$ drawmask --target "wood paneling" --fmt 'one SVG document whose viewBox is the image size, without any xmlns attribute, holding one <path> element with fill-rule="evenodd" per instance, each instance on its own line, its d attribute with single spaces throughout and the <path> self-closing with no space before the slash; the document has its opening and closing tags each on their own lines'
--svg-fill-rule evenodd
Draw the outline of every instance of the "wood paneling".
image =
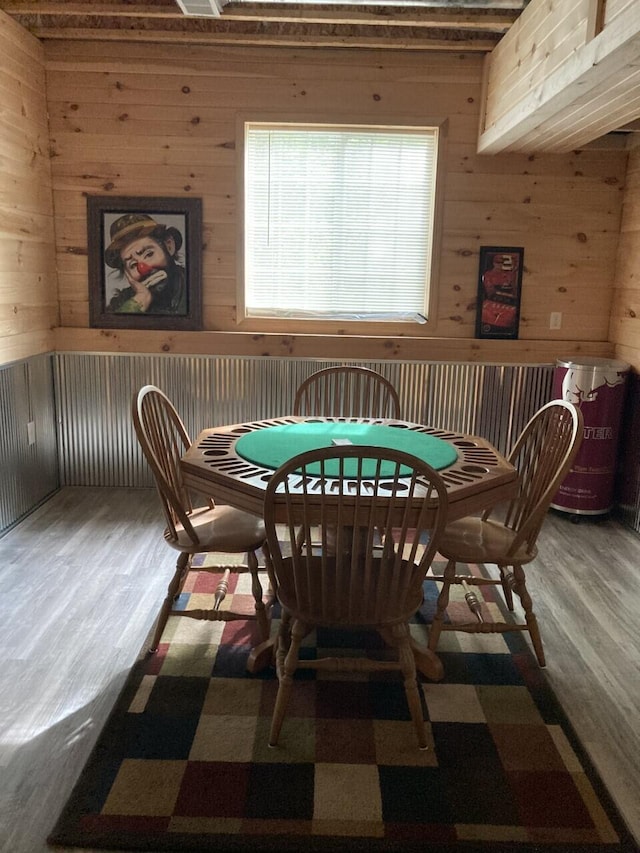
<svg viewBox="0 0 640 853">
<path fill-rule="evenodd" d="M 615 347 L 616 356 L 630 363 L 636 370 L 640 372 L 640 142 L 630 150 L 627 188 L 624 196 L 623 213 L 616 268 L 615 286 L 612 306 L 609 336 Z"/>
<path fill-rule="evenodd" d="M 485 105 L 478 147 L 484 154 L 506 151 L 568 151 L 589 142 L 634 120 L 640 115 L 640 72 L 637 67 L 640 56 L 640 14 L 638 5 L 619 0 L 611 11 L 607 2 L 603 11 L 603 0 L 557 0 L 553 4 L 542 0 L 533 0 L 486 60 Z"/>
<path fill-rule="evenodd" d="M 592 0 L 573 0 L 569 3 L 557 3 L 551 11 L 547 3 L 534 2 L 530 4 L 527 11 L 515 23 L 510 37 L 502 40 L 488 60 L 492 69 L 486 103 L 486 118 L 485 129 L 502 119 L 511 108 L 544 83 L 545 78 L 559 68 L 587 39 L 587 23 Z"/>
<path fill-rule="evenodd" d="M 57 287 L 55 268 L 52 197 L 49 158 L 43 51 L 39 42 L 5 15 L 0 13 L 0 200 L 0 365 L 51 350 L 53 346 L 52 328 L 58 320 Z"/>
<path fill-rule="evenodd" d="M 62 329 L 55 338 L 64 348 L 127 351 L 233 352 L 239 354 L 291 352 L 299 356 L 341 352 L 343 357 L 535 361 L 555 358 L 560 346 L 564 355 L 606 355 L 609 308 L 627 154 L 620 148 L 586 150 L 551 156 L 503 155 L 488 158 L 475 154 L 480 101 L 482 62 L 476 55 L 369 51 L 191 47 L 188 52 L 171 45 L 93 43 L 51 41 L 45 44 Z M 238 155 L 236 151 L 237 115 L 252 117 L 258 112 L 279 116 L 388 123 L 447 121 L 447 139 L 443 157 L 442 240 L 438 256 L 437 309 L 430 325 L 278 322 L 263 320 L 237 322 Z M 204 221 L 203 285 L 205 329 L 205 335 L 124 334 L 87 329 L 86 193 L 125 195 L 167 194 L 203 197 Z M 477 341 L 475 335 L 478 252 L 480 245 L 512 245 L 526 248 L 520 340 L 512 342 Z M 549 330 L 549 312 L 561 311 L 566 319 L 560 331 Z"/>
<path fill-rule="evenodd" d="M 579 149 L 562 155 L 476 154 L 483 60 L 476 55 L 363 50 L 312 50 L 161 45 L 131 45 L 109 41 L 49 41 L 45 48 L 46 86 L 41 45 L 1 12 L 3 114 L 0 118 L 1 193 L 0 272 L 0 358 L 13 360 L 55 345 L 104 351 L 110 342 L 118 350 L 201 352 L 220 346 L 222 352 L 253 353 L 267 343 L 269 351 L 317 355 L 332 349 L 346 357 L 402 357 L 526 361 L 553 359 L 560 348 L 564 356 L 613 354 L 607 340 L 627 152 L 612 139 L 610 147 Z M 436 313 L 430 325 L 329 324 L 261 321 L 237 323 L 237 193 L 236 116 L 257 110 L 322 119 L 341 118 L 356 121 L 449 120 L 444 162 L 444 193 Z M 202 196 L 204 207 L 203 293 L 205 333 L 193 337 L 151 333 L 131 336 L 88 330 L 86 193 Z M 510 342 L 477 341 L 474 337 L 479 245 L 525 246 L 520 341 Z M 635 263 L 627 247 L 629 225 L 623 225 L 616 302 L 611 313 L 611 340 L 630 349 L 638 346 L 635 299 L 626 281 Z M 49 148 L 52 160 L 56 239 L 54 258 L 50 198 Z M 52 338 L 47 331 L 55 319 L 57 265 L 61 330 Z M 630 4 L 620 0 L 607 10 L 611 18 L 623 16 Z M 549 330 L 549 312 L 562 312 L 562 329 Z M 634 221 L 634 198 L 627 192 L 625 222 Z"/>
<path fill-rule="evenodd" d="M 143 334 L 132 330 L 99 330 L 83 328 L 60 327 L 55 330 L 56 351 L 85 352 L 202 354 L 264 356 L 293 356 L 301 358 L 318 358 L 376 360 L 411 360 L 513 364 L 553 363 L 560 356 L 578 357 L 583 356 L 610 357 L 614 348 L 607 342 L 584 342 L 559 338 L 554 340 L 484 341 L 471 339 L 363 336 L 338 335 L 328 344 L 326 337 L 316 334 L 297 334 L 226 332 L 190 332 L 148 331 Z"/>
</svg>

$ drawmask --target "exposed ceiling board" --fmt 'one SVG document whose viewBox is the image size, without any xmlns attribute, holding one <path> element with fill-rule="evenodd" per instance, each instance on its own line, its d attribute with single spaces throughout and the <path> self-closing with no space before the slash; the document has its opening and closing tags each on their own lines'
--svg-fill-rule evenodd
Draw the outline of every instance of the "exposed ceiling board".
<svg viewBox="0 0 640 853">
<path fill-rule="evenodd" d="M 458 0 L 454 3 L 443 0 L 392 0 L 335 2 L 280 0 L 264 3 L 247 0 L 150 0 L 140 3 L 112 0 L 108 2 L 73 2 L 69 0 L 0 0 L 0 8 L 40 39 L 108 39 L 206 44 L 211 43 L 352 47 L 489 52 L 509 29 L 527 4 L 529 0 Z M 183 13 L 187 8 L 195 12 L 199 7 L 204 9 L 202 16 Z"/>
</svg>

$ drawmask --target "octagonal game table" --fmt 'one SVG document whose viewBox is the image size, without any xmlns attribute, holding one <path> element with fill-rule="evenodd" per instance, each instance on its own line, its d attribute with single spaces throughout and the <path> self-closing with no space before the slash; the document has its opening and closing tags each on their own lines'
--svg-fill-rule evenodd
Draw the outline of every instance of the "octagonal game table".
<svg viewBox="0 0 640 853">
<path fill-rule="evenodd" d="M 345 443 L 392 447 L 413 454 L 438 470 L 446 486 L 448 498 L 448 521 L 479 512 L 488 507 L 513 497 L 517 489 L 517 472 L 489 442 L 482 438 L 399 420 L 327 417 L 306 417 L 284 416 L 275 418 L 203 430 L 183 457 L 181 463 L 185 484 L 198 492 L 211 496 L 218 503 L 231 505 L 259 516 L 263 514 L 264 493 L 270 477 L 279 465 L 301 452 L 315 448 Z M 442 664 L 435 654 L 416 642 L 414 652 L 418 669 L 435 681 L 442 677 Z M 253 650 L 248 667 L 253 672 L 271 662 L 273 648 L 271 641 Z M 347 491 L 353 486 L 346 476 L 335 486 Z"/>
</svg>

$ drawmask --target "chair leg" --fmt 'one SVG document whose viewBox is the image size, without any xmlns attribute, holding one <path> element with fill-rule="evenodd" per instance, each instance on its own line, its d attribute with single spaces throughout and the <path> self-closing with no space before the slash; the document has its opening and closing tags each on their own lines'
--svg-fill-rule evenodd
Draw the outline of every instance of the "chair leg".
<svg viewBox="0 0 640 853">
<path fill-rule="evenodd" d="M 180 593 L 190 569 L 191 563 L 191 555 L 187 553 L 181 552 L 176 563 L 176 570 L 169 584 L 166 596 L 159 615 L 157 619 L 156 627 L 151 645 L 149 649 L 150 654 L 156 652 L 163 632 L 173 607 L 173 603 Z"/>
<path fill-rule="evenodd" d="M 255 612 L 261 641 L 268 640 L 270 632 L 269 620 L 267 616 L 266 608 L 263 596 L 263 590 L 259 575 L 258 559 L 254 551 L 247 552 L 247 563 L 252 579 L 252 591 L 255 603 Z"/>
<path fill-rule="evenodd" d="M 410 642 L 410 632 L 407 624 L 400 624 L 392 627 L 391 631 L 399 656 L 399 661 L 404 680 L 404 685 L 407 701 L 417 737 L 419 748 L 423 750 L 428 748 L 426 732 L 423 713 L 417 681 L 417 676 L 415 662 Z"/>
<path fill-rule="evenodd" d="M 533 610 L 532 600 L 526 586 L 526 579 L 524 570 L 521 565 L 517 564 L 514 567 L 514 590 L 520 599 L 524 610 L 526 622 L 538 663 L 540 667 L 546 667 L 546 662 L 538 622 Z"/>
<path fill-rule="evenodd" d="M 267 608 L 270 609 L 277 600 L 277 581 L 274 574 L 271 556 L 267 543 L 265 543 L 262 548 L 262 552 L 265 560 L 265 566 L 269 581 L 269 588 L 267 598 Z"/>
<path fill-rule="evenodd" d="M 508 610 L 512 612 L 514 610 L 512 589 L 513 583 L 513 574 L 507 571 L 508 567 L 498 565 L 500 576 L 500 581 L 502 588 L 504 597 Z"/>
<path fill-rule="evenodd" d="M 276 655 L 276 666 L 279 683 L 275 706 L 273 713 L 269 738 L 269 747 L 277 746 L 280 732 L 293 686 L 293 677 L 298 665 L 300 644 L 308 632 L 308 627 L 296 619 L 289 634 L 289 627 L 290 619 L 288 614 L 283 614 L 278 639 L 278 645 Z"/>
<path fill-rule="evenodd" d="M 456 564 L 454 560 L 449 560 L 443 574 L 442 578 L 435 578 L 441 580 L 443 585 L 437 600 L 436 611 L 429 629 L 428 649 L 436 651 L 442 629 L 444 618 L 449 602 L 450 586 L 455 576 L 455 572 Z"/>
</svg>

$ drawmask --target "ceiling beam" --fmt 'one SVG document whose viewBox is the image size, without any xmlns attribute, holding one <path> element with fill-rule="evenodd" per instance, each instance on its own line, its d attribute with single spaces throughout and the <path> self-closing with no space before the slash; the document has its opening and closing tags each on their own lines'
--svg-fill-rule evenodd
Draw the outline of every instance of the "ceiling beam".
<svg viewBox="0 0 640 853">
<path fill-rule="evenodd" d="M 30 15 L 35 14 L 75 16 L 88 16 L 117 15 L 124 18 L 144 16 L 151 17 L 168 17 L 183 18 L 184 14 L 174 0 L 159 0 L 155 2 L 125 4 L 120 0 L 112 0 L 112 2 L 73 2 L 73 0 L 38 0 L 27 2 L 20 0 L 5 0 L 0 5 L 5 12 L 12 16 L 25 14 Z"/>
<path fill-rule="evenodd" d="M 229 3 L 224 7 L 223 16 L 235 20 L 292 22 L 324 23 L 331 22 L 337 23 L 379 24 L 459 30 L 503 34 L 509 31 L 515 19 L 515 15 L 495 14 L 476 16 L 467 14 L 456 16 L 448 10 L 423 9 L 415 6 L 391 7 L 372 4 L 359 6 L 311 4 L 292 5 L 287 3 L 273 4 L 245 3 Z"/>
<path fill-rule="evenodd" d="M 45 40 L 113 41 L 137 43 L 161 43 L 189 45 L 226 45 L 302 47 L 353 48 L 392 50 L 443 51 L 488 53 L 496 43 L 488 38 L 456 40 L 435 37 L 426 30 L 406 32 L 403 28 L 395 27 L 360 28 L 335 26 L 317 27 L 306 25 L 297 31 L 291 26 L 283 27 L 258 25 L 253 28 L 240 29 L 236 27 L 220 26 L 201 31 L 167 30 L 151 29 L 145 30 L 102 27 L 94 28 L 56 28 L 33 25 L 27 28 L 35 37 Z"/>
</svg>

